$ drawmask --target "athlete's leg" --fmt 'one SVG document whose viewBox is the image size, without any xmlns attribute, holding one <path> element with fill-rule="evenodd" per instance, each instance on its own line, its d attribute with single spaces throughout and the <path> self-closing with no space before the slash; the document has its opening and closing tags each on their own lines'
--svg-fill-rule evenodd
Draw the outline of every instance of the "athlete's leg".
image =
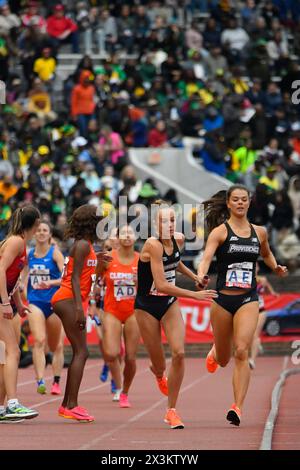
<svg viewBox="0 0 300 470">
<path fill-rule="evenodd" d="M 78 395 L 79 389 L 82 379 L 85 364 L 89 354 L 86 343 L 86 330 L 80 330 L 75 321 L 75 305 L 73 299 L 67 299 L 57 302 L 54 306 L 54 310 L 62 322 L 65 333 L 71 344 L 73 354 L 71 363 L 69 364 L 65 393 L 62 406 L 70 409 L 76 407 L 78 404 Z"/>
<path fill-rule="evenodd" d="M 46 331 L 46 320 L 44 315 L 40 308 L 30 303 L 29 307 L 30 311 L 28 314 L 28 318 L 31 331 L 34 339 L 33 354 L 33 362 L 35 370 L 37 380 L 40 380 L 44 378 L 45 368 L 46 364 L 45 357 Z"/>
<path fill-rule="evenodd" d="M 4 365 L 2 364 L 0 364 L 0 406 L 4 406 L 5 399 L 6 395 L 6 391 L 4 381 Z"/>
<path fill-rule="evenodd" d="M 228 363 L 231 357 L 232 353 L 232 345 L 233 323 L 233 315 L 227 311 L 219 305 L 213 301 L 211 308 L 210 318 L 212 326 L 214 337 L 214 345 L 212 349 L 213 354 L 217 362 L 221 367 L 225 367 Z"/>
<path fill-rule="evenodd" d="M 143 310 L 137 309 L 136 308 L 135 313 L 137 321 L 140 331 L 142 337 L 146 348 L 150 357 L 151 363 L 151 369 L 158 379 L 163 377 L 166 367 L 166 362 L 161 340 L 161 326 L 160 321 L 155 318 L 150 314 Z"/>
<path fill-rule="evenodd" d="M 171 350 L 172 360 L 168 376 L 168 408 L 176 408 L 176 404 L 178 397 L 184 374 L 184 350 L 185 328 L 178 301 L 177 301 L 170 306 L 170 307 L 163 317 L 162 320 L 163 327 Z"/>
<path fill-rule="evenodd" d="M 139 341 L 140 337 L 140 333 L 139 329 L 135 315 L 131 315 L 127 320 L 124 325 L 124 329 L 125 351 L 125 365 L 123 373 L 123 393 L 128 393 L 130 387 L 136 372 L 136 358 Z"/>
<path fill-rule="evenodd" d="M 13 324 L 16 337 L 17 344 L 20 344 L 21 332 L 21 318 L 18 313 L 14 316 L 13 320 Z"/>
<path fill-rule="evenodd" d="M 60 318 L 54 313 L 47 318 L 46 325 L 47 336 L 49 348 L 51 352 L 53 352 L 52 366 L 53 372 L 53 377 L 60 377 L 63 368 L 64 360 L 64 351 L 63 342 L 64 336 L 62 333 L 62 324 Z"/>
<path fill-rule="evenodd" d="M 235 366 L 233 376 L 233 384 L 235 404 L 241 409 L 248 389 L 250 377 L 250 370 L 248 362 L 248 357 L 249 351 L 257 325 L 258 317 L 258 302 L 251 302 L 244 305 L 235 313 L 233 321 L 233 334 L 234 350 Z"/>
<path fill-rule="evenodd" d="M 262 313 L 259 313 L 257 326 L 251 348 L 250 357 L 251 360 L 255 363 L 256 358 L 258 354 L 259 348 L 261 343 L 260 336 L 264 325 L 266 320 L 266 313 L 264 312 L 260 312 Z"/>
<path fill-rule="evenodd" d="M 122 334 L 122 323 L 115 316 L 111 314 L 106 312 L 104 316 L 103 325 L 103 346 L 105 363 L 109 366 L 113 380 L 115 381 L 116 387 L 119 391 L 122 387 L 122 383 L 120 363 L 119 364 L 118 356 L 120 352 L 120 342 Z"/>
<path fill-rule="evenodd" d="M 6 392 L 8 400 L 17 398 L 17 380 L 18 368 L 20 353 L 19 345 L 16 340 L 16 337 L 12 320 L 3 318 L 3 315 L 0 314 L 0 339 L 5 343 L 6 361 L 5 365 L 3 365 L 3 375 L 5 387 Z"/>
<path fill-rule="evenodd" d="M 4 406 L 5 396 L 6 398 L 6 393 L 4 381 L 4 365 L 6 361 L 5 356 L 5 345 L 3 341 L 0 341 L 0 406 Z"/>
</svg>

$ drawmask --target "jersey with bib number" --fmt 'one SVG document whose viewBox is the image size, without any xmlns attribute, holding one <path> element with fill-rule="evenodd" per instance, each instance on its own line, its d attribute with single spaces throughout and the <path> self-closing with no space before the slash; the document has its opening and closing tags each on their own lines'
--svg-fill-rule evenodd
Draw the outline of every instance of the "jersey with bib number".
<svg viewBox="0 0 300 470">
<path fill-rule="evenodd" d="M 251 233 L 249 237 L 241 237 L 234 233 L 228 222 L 224 222 L 227 230 L 227 236 L 225 242 L 216 250 L 217 266 L 217 291 L 235 289 L 249 290 L 256 289 L 256 263 L 260 253 L 260 241 L 252 225 L 250 223 Z"/>
</svg>

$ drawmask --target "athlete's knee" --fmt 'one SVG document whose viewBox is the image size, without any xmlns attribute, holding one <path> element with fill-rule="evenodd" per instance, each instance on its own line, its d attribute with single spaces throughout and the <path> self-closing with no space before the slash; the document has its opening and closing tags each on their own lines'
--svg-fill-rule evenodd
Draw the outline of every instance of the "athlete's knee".
<svg viewBox="0 0 300 470">
<path fill-rule="evenodd" d="M 115 362 L 113 361 L 117 360 L 118 356 L 118 352 L 108 351 L 106 352 L 104 352 L 104 358 L 106 363 Z"/>
<path fill-rule="evenodd" d="M 62 354 L 63 352 L 64 347 L 62 343 L 61 342 L 53 349 L 52 353 L 53 352 L 56 354 Z"/>
<path fill-rule="evenodd" d="M 172 362 L 180 363 L 184 361 L 185 353 L 183 349 L 172 350 Z"/>
<path fill-rule="evenodd" d="M 88 359 L 89 355 L 89 351 L 87 347 L 83 347 L 81 350 L 81 348 L 76 351 L 75 353 L 77 357 L 78 358 L 79 358 L 84 361 L 86 361 Z"/>
<path fill-rule="evenodd" d="M 19 347 L 17 346 L 19 345 L 11 345 L 6 347 L 6 352 L 5 350 L 6 356 L 6 362 L 10 360 L 8 359 L 12 359 L 18 362 L 19 362 L 21 352 Z"/>
<path fill-rule="evenodd" d="M 35 348 L 44 350 L 45 349 L 46 339 L 45 337 L 41 337 L 36 339 L 35 340 L 34 344 Z"/>
<path fill-rule="evenodd" d="M 125 363 L 125 364 L 133 366 L 136 364 L 136 359 L 135 355 L 131 354 L 126 354 L 124 359 Z"/>
<path fill-rule="evenodd" d="M 240 361 L 244 361 L 248 360 L 249 350 L 249 346 L 245 344 L 241 344 L 236 346 L 234 354 L 235 359 Z"/>
</svg>

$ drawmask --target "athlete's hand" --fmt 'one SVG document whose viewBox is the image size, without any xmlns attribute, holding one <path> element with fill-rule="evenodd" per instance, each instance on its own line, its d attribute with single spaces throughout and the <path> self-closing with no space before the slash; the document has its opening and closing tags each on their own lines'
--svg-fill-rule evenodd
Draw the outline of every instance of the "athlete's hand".
<svg viewBox="0 0 300 470">
<path fill-rule="evenodd" d="M 3 316 L 3 318 L 8 319 L 12 319 L 13 317 L 13 310 L 10 304 L 5 306 L 0 305 L 0 312 Z"/>
<path fill-rule="evenodd" d="M 218 296 L 217 292 L 214 290 L 209 290 L 205 289 L 197 292 L 194 292 L 194 297 L 192 297 L 196 300 L 212 300 L 213 298 L 217 298 Z"/>
<path fill-rule="evenodd" d="M 206 289 L 208 285 L 210 280 L 208 276 L 206 275 L 204 276 L 197 276 L 195 283 L 197 290 L 201 290 Z"/>
<path fill-rule="evenodd" d="M 280 277 L 284 277 L 288 275 L 288 268 L 285 266 L 277 265 L 277 266 L 274 271 L 276 275 L 278 275 Z"/>
<path fill-rule="evenodd" d="M 96 252 L 97 260 L 100 263 L 107 263 L 111 261 L 112 261 L 112 257 L 109 253 L 111 252 L 105 251 L 98 251 L 100 252 Z"/>
<path fill-rule="evenodd" d="M 94 305 L 89 305 L 88 310 L 88 314 L 93 320 L 94 318 L 94 316 L 97 315 L 97 310 L 96 305 L 92 304 Z"/>
<path fill-rule="evenodd" d="M 20 317 L 24 318 L 29 313 L 31 313 L 31 310 L 24 304 L 19 304 L 18 306 L 17 304 L 17 309 L 20 316 Z"/>
<path fill-rule="evenodd" d="M 77 325 L 80 330 L 84 330 L 86 326 L 86 320 L 83 309 L 81 308 L 80 308 L 76 310 L 76 323 Z"/>
<path fill-rule="evenodd" d="M 39 290 L 42 290 L 49 289 L 53 286 L 51 286 L 51 282 L 49 281 L 43 281 L 38 284 L 37 284 L 35 288 Z"/>
</svg>

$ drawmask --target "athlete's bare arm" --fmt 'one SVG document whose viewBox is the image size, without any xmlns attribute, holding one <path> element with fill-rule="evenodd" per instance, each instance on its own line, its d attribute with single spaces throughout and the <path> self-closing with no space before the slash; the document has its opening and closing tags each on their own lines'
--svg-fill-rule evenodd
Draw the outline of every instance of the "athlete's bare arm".
<svg viewBox="0 0 300 470">
<path fill-rule="evenodd" d="M 76 321 L 78 325 L 85 325 L 85 318 L 83 309 L 82 305 L 80 285 L 80 278 L 86 256 L 90 253 L 90 247 L 89 243 L 85 240 L 80 240 L 75 242 L 73 253 L 73 257 L 74 261 L 73 266 L 74 266 L 71 280 L 72 284 L 72 289 L 74 297 L 76 308 Z"/>
<path fill-rule="evenodd" d="M 192 298 L 200 300 L 216 297 L 215 291 L 209 291 L 195 292 L 180 288 L 173 285 L 166 280 L 165 277 L 162 258 L 163 254 L 163 248 L 161 243 L 157 240 L 153 238 L 146 241 L 147 246 L 145 252 L 149 254 L 151 266 L 151 269 L 156 288 L 160 292 L 170 296 L 183 297 Z"/>
<path fill-rule="evenodd" d="M 255 230 L 258 235 L 260 241 L 261 247 L 260 253 L 263 259 L 265 264 L 275 273 L 280 277 L 284 277 L 288 272 L 287 267 L 285 266 L 278 265 L 276 260 L 271 250 L 269 245 L 267 232 L 265 228 L 261 226 L 254 226 Z"/>
<path fill-rule="evenodd" d="M 12 236 L 7 240 L 1 248 L 0 257 L 1 255 L 0 264 L 0 295 L 2 303 L 3 304 L 9 303 L 9 298 L 7 290 L 6 271 L 12 264 L 17 256 L 21 256 L 23 252 L 24 248 L 24 242 L 21 237 L 16 236 Z"/>
<path fill-rule="evenodd" d="M 186 267 L 182 261 L 180 261 L 176 270 L 178 272 L 182 274 L 196 282 L 198 281 L 198 278 L 196 274 L 191 271 L 188 267 Z M 184 234 L 180 233 L 181 232 L 176 232 L 174 235 L 177 245 L 181 252 L 184 246 L 185 238 Z"/>
<path fill-rule="evenodd" d="M 207 240 L 206 245 L 202 259 L 198 267 L 198 278 L 202 284 L 205 284 L 204 278 L 207 274 L 209 270 L 210 265 L 217 249 L 226 239 L 227 234 L 227 230 L 224 224 L 221 225 L 213 229 L 209 236 Z"/>
</svg>

